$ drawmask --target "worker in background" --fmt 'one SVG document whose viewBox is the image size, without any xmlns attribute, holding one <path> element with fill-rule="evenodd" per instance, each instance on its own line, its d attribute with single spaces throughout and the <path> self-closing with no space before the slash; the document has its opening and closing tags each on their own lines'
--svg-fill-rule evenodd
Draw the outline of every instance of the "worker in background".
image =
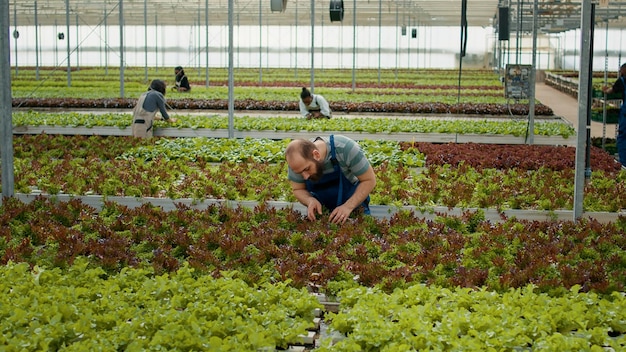
<svg viewBox="0 0 626 352">
<path fill-rule="evenodd" d="M 176 68 L 175 66 L 175 85 L 176 86 L 172 87 L 172 90 L 180 92 L 186 92 L 190 91 L 191 88 L 187 77 L 185 73 L 183 68 L 181 66 L 177 66 Z"/>
<path fill-rule="evenodd" d="M 329 119 L 333 116 L 328 102 L 323 96 L 316 94 L 312 94 L 307 88 L 303 87 L 300 96 L 299 106 L 301 114 L 308 119 L 317 118 L 325 118 Z"/>
<path fill-rule="evenodd" d="M 167 112 L 165 99 L 166 85 L 164 81 L 160 80 L 153 80 L 150 85 L 147 92 L 143 93 L 139 98 L 137 103 L 133 111 L 133 115 L 132 132 L 133 136 L 143 138 L 148 138 L 153 136 L 153 120 L 158 119 L 156 116 L 157 112 L 160 112 L 163 119 L 169 122 L 176 122 L 176 118 L 170 118 Z"/>
<path fill-rule="evenodd" d="M 603 92 L 607 94 L 618 93 L 622 93 L 622 103 L 620 109 L 618 123 L 618 131 L 616 139 L 617 145 L 617 149 L 620 163 L 624 166 L 626 166 L 626 81 L 626 63 L 621 65 L 619 70 L 618 77 L 612 87 L 606 86 L 602 88 Z"/>
</svg>

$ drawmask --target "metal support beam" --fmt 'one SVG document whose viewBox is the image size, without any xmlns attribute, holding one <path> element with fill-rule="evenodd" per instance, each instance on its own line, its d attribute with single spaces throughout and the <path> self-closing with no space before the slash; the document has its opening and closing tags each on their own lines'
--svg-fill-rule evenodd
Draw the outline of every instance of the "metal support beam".
<svg viewBox="0 0 626 352">
<path fill-rule="evenodd" d="M 209 13 L 208 0 L 205 0 L 205 61 L 206 65 L 205 70 L 205 87 L 208 88 L 209 86 Z"/>
<path fill-rule="evenodd" d="M 119 0 L 119 19 L 120 41 L 119 51 L 120 53 L 120 97 L 123 98 L 125 94 L 124 91 L 124 65 L 125 67 L 124 58 L 125 49 L 124 42 L 124 17 L 123 4 L 123 0 Z"/>
<path fill-rule="evenodd" d="M 148 33 L 147 12 L 147 0 L 144 0 L 144 17 L 143 15 L 144 21 L 144 81 L 148 83 Z"/>
<path fill-rule="evenodd" d="M 66 56 L 67 63 L 67 86 L 71 88 L 71 62 L 70 57 L 71 53 L 70 42 L 71 35 L 70 34 L 70 28 L 69 5 L 69 0 L 65 0 L 66 8 L 66 34 L 65 38 L 67 42 L 66 43 L 66 47 L 67 57 Z"/>
<path fill-rule="evenodd" d="M 353 0 L 353 42 L 352 63 L 352 92 L 354 92 L 356 88 L 356 35 L 357 31 L 356 20 L 356 1 L 358 0 Z"/>
<path fill-rule="evenodd" d="M 34 4 L 34 9 L 35 31 L 35 49 L 36 71 L 36 80 L 39 81 L 40 79 L 39 55 L 40 53 L 39 32 L 38 18 L 37 1 L 35 1 Z"/>
<path fill-rule="evenodd" d="M 587 121 L 589 89 L 589 83 L 591 79 L 588 69 L 591 58 L 591 52 L 589 44 L 591 39 L 590 35 L 591 31 L 592 20 L 591 16 L 592 8 L 591 0 L 582 0 L 581 27 L 581 44 L 580 67 L 585 69 L 580 70 L 579 84 L 578 89 L 578 114 L 577 145 L 575 159 L 574 205 L 573 218 L 574 221 L 578 220 L 583 214 L 583 206 L 585 179 L 585 157 L 586 151 L 587 129 L 591 127 L 587 125 Z"/>
<path fill-rule="evenodd" d="M 12 108 L 11 78 L 10 55 L 10 30 L 9 7 L 9 0 L 0 0 L 1 7 L 0 12 L 0 28 L 3 32 L 0 36 L 0 83 L 2 87 L 0 95 L 0 147 L 2 194 L 0 201 L 0 206 L 2 203 L 2 198 L 11 197 L 14 195 L 14 175 L 13 152 Z"/>
<path fill-rule="evenodd" d="M 527 144 L 534 145 L 534 129 L 535 107 L 535 92 L 537 59 L 536 58 L 537 54 L 538 18 L 538 0 L 534 0 L 534 4 L 533 25 L 532 48 L 532 62 L 530 79 L 529 86 L 529 112 L 528 131 Z"/>
<path fill-rule="evenodd" d="M 315 54 L 315 44 L 314 40 L 315 24 L 315 0 L 310 0 L 311 12 L 310 18 L 311 22 L 311 56 L 310 79 L 310 90 L 312 94 L 314 91 L 314 84 L 315 66 L 315 62 L 314 58 Z"/>
<path fill-rule="evenodd" d="M 15 75 L 17 76 L 19 72 L 18 67 L 18 44 L 17 40 L 19 36 L 18 33 L 19 33 L 17 29 L 17 5 L 15 2 L 14 9 L 14 19 L 13 17 L 14 23 L 14 29 L 13 33 L 14 43 L 14 47 L 15 71 Z"/>
<path fill-rule="evenodd" d="M 229 10 L 228 13 L 228 39 L 229 43 L 228 48 L 228 138 L 234 138 L 234 66 L 234 55 L 233 51 L 234 43 L 233 15 L 234 9 L 234 0 L 229 0 L 228 3 Z"/>
</svg>

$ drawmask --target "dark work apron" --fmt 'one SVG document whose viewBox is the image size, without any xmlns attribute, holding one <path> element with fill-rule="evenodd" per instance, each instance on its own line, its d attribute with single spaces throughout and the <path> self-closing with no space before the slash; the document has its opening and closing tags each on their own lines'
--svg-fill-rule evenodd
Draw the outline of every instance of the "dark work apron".
<svg viewBox="0 0 626 352">
<path fill-rule="evenodd" d="M 334 171 L 328 174 L 324 174 L 318 181 L 305 180 L 307 190 L 324 206 L 331 211 L 337 207 L 345 203 L 354 193 L 359 182 L 353 184 L 346 178 L 341 169 L 336 158 L 334 140 L 334 136 L 330 135 L 331 159 Z M 365 214 L 370 214 L 369 203 L 370 199 L 369 195 L 361 205 Z"/>
</svg>

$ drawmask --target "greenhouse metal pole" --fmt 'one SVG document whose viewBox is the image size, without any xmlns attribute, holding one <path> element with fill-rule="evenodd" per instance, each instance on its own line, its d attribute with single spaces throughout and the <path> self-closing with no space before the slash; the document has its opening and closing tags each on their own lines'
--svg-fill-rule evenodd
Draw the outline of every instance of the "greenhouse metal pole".
<svg viewBox="0 0 626 352">
<path fill-rule="evenodd" d="M 209 15 L 208 0 L 205 0 L 205 61 L 206 65 L 205 70 L 205 87 L 208 88 L 209 86 L 209 19 Z"/>
<path fill-rule="evenodd" d="M 537 49 L 538 15 L 538 0 L 534 0 L 533 21 L 532 53 L 532 62 L 530 79 L 529 86 L 529 114 L 528 133 L 527 144 L 534 145 L 534 129 L 535 107 L 535 91 L 536 77 Z"/>
<path fill-rule="evenodd" d="M 14 8 L 13 6 L 14 11 L 13 15 L 14 25 L 13 38 L 15 39 L 14 44 L 15 69 L 15 74 L 17 77 L 18 73 L 18 45 L 17 40 L 19 36 L 19 33 L 17 29 L 17 14 L 16 10 L 17 6 L 17 2 L 14 2 Z"/>
<path fill-rule="evenodd" d="M 144 0 L 144 11 L 143 15 L 144 19 L 144 81 L 148 83 L 148 43 L 147 22 L 147 0 Z"/>
<path fill-rule="evenodd" d="M 0 27 L 3 33 L 0 37 L 0 52 L 2 56 L 0 63 L 0 81 L 3 86 L 0 101 L 0 120 L 0 147 L 2 194 L 0 198 L 0 206 L 4 197 L 12 197 L 14 193 L 14 175 L 13 152 L 12 107 L 11 79 L 10 56 L 10 37 L 9 0 L 0 0 L 2 7 L 0 14 Z"/>
<path fill-rule="evenodd" d="M 399 22 L 399 10 L 397 2 L 396 4 L 396 31 L 395 35 L 396 39 L 395 44 L 395 73 L 394 77 L 396 81 L 398 77 L 398 70 L 399 60 L 398 56 L 399 36 L 398 32 Z"/>
<path fill-rule="evenodd" d="M 588 69 L 583 70 L 581 69 L 579 74 L 578 97 L 578 117 L 577 140 L 577 145 L 575 157 L 575 170 L 573 218 L 574 222 L 582 216 L 583 210 L 583 204 L 585 180 L 585 160 L 588 124 L 587 122 L 588 108 L 589 85 L 591 77 Z M 583 0 L 581 12 L 581 46 L 580 67 L 588 68 L 591 57 L 589 44 L 591 39 L 590 32 L 590 27 L 592 22 L 591 11 L 591 0 Z"/>
<path fill-rule="evenodd" d="M 76 69 L 79 70 L 80 70 L 80 57 L 79 28 L 79 18 L 78 14 L 76 14 L 75 19 L 76 19 L 75 24 L 76 28 Z"/>
<path fill-rule="evenodd" d="M 123 0 L 119 0 L 119 17 L 120 39 L 120 44 L 119 48 L 120 54 L 120 97 L 123 98 L 125 94 L 124 91 L 124 54 L 125 50 L 124 43 L 124 25 L 123 4 Z"/>
<path fill-rule="evenodd" d="M 108 77 L 108 31 L 107 18 L 108 16 L 106 8 L 106 4 L 105 3 L 104 13 L 104 17 L 103 21 L 104 27 L 104 49 L 105 73 Z"/>
<path fill-rule="evenodd" d="M 382 83 L 381 82 L 381 57 L 382 31 L 382 0 L 379 0 L 378 13 L 379 18 L 378 21 L 378 84 Z"/>
<path fill-rule="evenodd" d="M 228 48 L 228 134 L 229 138 L 234 138 L 234 75 L 233 70 L 234 60 L 233 47 L 234 43 L 233 36 L 233 26 L 234 0 L 229 0 L 228 5 L 228 23 L 229 27 L 228 36 L 229 43 Z"/>
<path fill-rule="evenodd" d="M 314 64 L 315 45 L 314 38 L 314 30 L 315 24 L 314 26 L 315 14 L 315 0 L 311 0 L 310 6 L 311 8 L 311 56 L 310 79 L 310 89 L 311 93 L 314 93 L 314 71 L 315 73 Z"/>
<path fill-rule="evenodd" d="M 198 8 L 197 27 L 197 49 L 195 59 L 197 64 L 196 64 L 198 71 L 197 76 L 198 74 L 198 78 L 201 74 L 202 64 L 201 60 L 202 42 L 202 36 L 201 32 L 202 26 L 201 13 L 200 8 Z"/>
<path fill-rule="evenodd" d="M 320 47 L 321 51 L 320 59 L 320 66 L 319 66 L 322 70 L 324 67 L 324 46 L 323 41 Z M 322 15 L 321 18 L 321 26 L 322 28 L 321 31 L 323 37 L 324 29 L 324 15 Z"/>
<path fill-rule="evenodd" d="M 263 0 L 259 0 L 259 82 L 261 85 L 262 81 L 262 70 L 263 72 L 262 63 L 262 8 Z"/>
<path fill-rule="evenodd" d="M 39 39 L 39 31 L 38 18 L 37 1 L 35 1 L 34 4 L 34 12 L 35 34 L 35 48 L 36 70 L 36 80 L 38 81 L 40 80 L 39 63 L 39 52 L 40 48 Z"/>
<path fill-rule="evenodd" d="M 357 31 L 356 24 L 356 1 L 358 0 L 353 0 L 353 52 L 352 57 L 353 55 L 352 66 L 352 92 L 354 92 L 356 88 L 356 74 L 355 76 L 356 68 L 356 35 Z"/>
<path fill-rule="evenodd" d="M 154 44 L 155 52 L 155 71 L 158 72 L 158 67 L 159 69 L 158 62 L 158 16 L 159 15 L 155 14 L 155 22 L 154 20 L 155 26 L 155 46 Z"/>
<path fill-rule="evenodd" d="M 71 36 L 70 33 L 70 27 L 69 6 L 69 0 L 65 0 L 66 8 L 66 33 L 67 33 L 66 37 L 67 43 L 66 47 L 67 53 L 67 86 L 71 88 L 71 73 L 70 52 L 71 54 L 70 41 Z"/>
<path fill-rule="evenodd" d="M 294 76 L 297 81 L 298 77 L 298 10 L 297 1 L 299 0 L 295 0 L 295 23 L 294 28 L 296 41 L 295 39 L 294 65 Z"/>
<path fill-rule="evenodd" d="M 58 40 L 60 40 L 58 31 L 58 26 L 56 18 L 55 17 L 54 29 L 55 35 L 56 37 L 54 43 L 55 41 L 55 53 L 54 64 L 55 68 L 58 67 Z"/>
</svg>

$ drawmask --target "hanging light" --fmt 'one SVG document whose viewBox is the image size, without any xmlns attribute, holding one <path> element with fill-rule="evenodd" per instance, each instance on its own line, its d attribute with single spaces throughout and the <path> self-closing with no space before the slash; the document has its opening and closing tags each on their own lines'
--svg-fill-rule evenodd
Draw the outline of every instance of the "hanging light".
<svg viewBox="0 0 626 352">
<path fill-rule="evenodd" d="M 330 3 L 330 18 L 331 22 L 340 21 L 342 21 L 344 16 L 344 11 L 343 0 L 331 0 Z"/>
</svg>

